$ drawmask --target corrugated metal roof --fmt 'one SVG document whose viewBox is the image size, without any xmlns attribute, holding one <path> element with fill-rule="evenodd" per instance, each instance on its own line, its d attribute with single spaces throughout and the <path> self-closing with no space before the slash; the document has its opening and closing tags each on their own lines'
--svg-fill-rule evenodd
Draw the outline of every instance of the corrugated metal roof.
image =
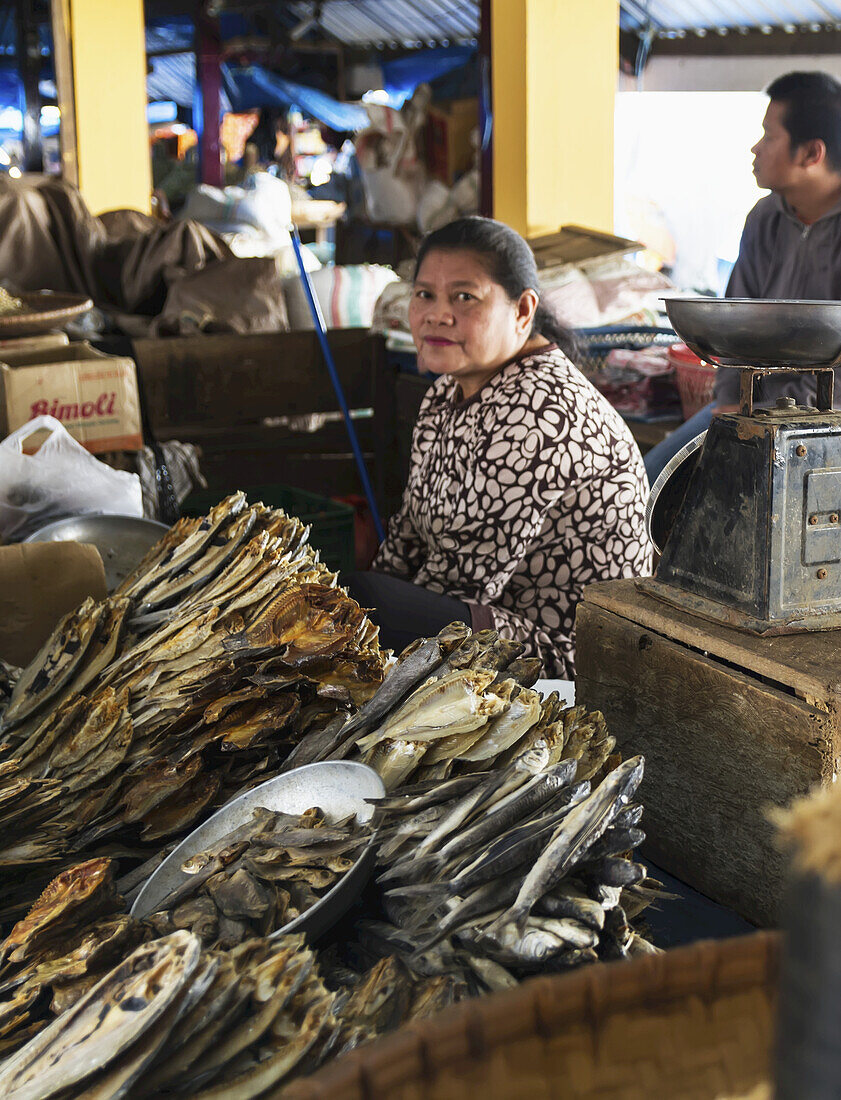
<svg viewBox="0 0 841 1100">
<path fill-rule="evenodd" d="M 280 23 L 289 29 L 308 19 L 317 19 L 303 39 L 323 37 L 324 32 L 350 47 L 409 48 L 476 43 L 479 34 L 480 0 L 320 0 L 283 0 L 274 11 Z M 657 36 L 676 37 L 691 32 L 702 33 L 774 28 L 818 30 L 841 30 L 841 0 L 620 0 L 620 29 L 639 33 L 650 27 Z M 147 27 L 147 47 L 152 54 L 173 45 L 157 41 L 154 20 Z M 192 32 L 191 18 L 184 17 L 184 33 L 190 40 Z M 170 24 L 179 20 L 167 19 L 167 34 L 172 30 Z M 235 18 L 223 12 L 221 20 Z"/>
<path fill-rule="evenodd" d="M 364 0 L 324 0 L 319 6 L 308 0 L 299 0 L 288 7 L 302 20 L 314 15 L 316 7 L 320 7 L 319 24 L 323 29 L 346 45 L 360 46 L 416 48 L 435 45 L 475 43 L 479 32 L 480 7 L 479 0 Z"/>
<path fill-rule="evenodd" d="M 292 0 L 284 10 L 298 20 L 313 16 L 320 6 L 319 21 L 321 28 L 345 44 L 362 47 L 391 47 L 418 48 L 424 46 L 475 42 L 479 35 L 480 0 L 323 0 L 319 6 L 312 0 Z M 820 30 L 824 29 L 841 30 L 841 0 L 620 0 L 620 26 L 623 30 L 640 32 L 650 27 L 656 35 L 674 37 L 690 32 L 702 33 L 775 28 Z"/>
<path fill-rule="evenodd" d="M 841 2 L 837 0 L 621 0 L 620 25 L 623 30 L 640 31 L 650 27 L 656 34 L 673 34 L 677 32 L 775 28 L 841 29 Z"/>
</svg>

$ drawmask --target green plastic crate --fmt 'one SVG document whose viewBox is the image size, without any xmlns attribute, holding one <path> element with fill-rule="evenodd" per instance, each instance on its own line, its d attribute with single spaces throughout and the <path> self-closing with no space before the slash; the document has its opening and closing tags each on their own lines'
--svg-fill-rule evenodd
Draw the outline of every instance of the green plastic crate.
<svg viewBox="0 0 841 1100">
<path fill-rule="evenodd" d="M 309 543 L 320 552 L 321 560 L 332 570 L 346 573 L 355 570 L 354 509 L 350 506 L 300 489 L 274 484 L 241 486 L 250 504 L 260 502 L 268 506 L 283 509 L 288 515 L 296 517 L 311 528 Z M 233 488 L 229 490 L 211 489 L 194 491 L 182 504 L 181 511 L 184 516 L 202 516 L 227 496 L 237 490 Z"/>
</svg>

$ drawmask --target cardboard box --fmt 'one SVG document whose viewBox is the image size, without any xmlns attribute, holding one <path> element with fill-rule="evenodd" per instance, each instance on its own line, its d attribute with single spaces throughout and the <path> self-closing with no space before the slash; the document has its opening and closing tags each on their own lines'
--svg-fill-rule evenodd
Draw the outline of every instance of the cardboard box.
<svg viewBox="0 0 841 1100">
<path fill-rule="evenodd" d="M 478 125 L 478 98 L 451 101 L 445 105 L 438 104 L 429 109 L 426 130 L 427 157 L 430 173 L 450 186 L 473 166 L 475 150 L 471 137 L 473 131 Z"/>
<path fill-rule="evenodd" d="M 20 543 L 0 548 L 0 658 L 13 665 L 24 666 L 34 658 L 61 618 L 80 604 L 89 596 L 101 601 L 107 595 L 103 563 L 99 552 L 94 545 L 71 542 Z"/>
<path fill-rule="evenodd" d="M 13 364 L 0 361 L 0 381 L 2 385 L 2 421 L 5 434 L 15 430 L 36 416 L 46 414 L 53 416 L 87 449 L 94 453 L 119 450 L 140 450 L 143 445 L 139 399 L 135 364 L 131 358 L 109 356 L 99 352 L 85 342 L 52 349 L 15 354 Z M 26 448 L 36 450 L 41 441 L 34 437 Z"/>
<path fill-rule="evenodd" d="M 0 339 L 0 361 L 13 363 L 20 354 L 25 356 L 35 351 L 42 352 L 48 352 L 60 347 L 65 347 L 69 345 L 69 340 L 66 332 L 56 331 L 29 336 Z"/>
</svg>

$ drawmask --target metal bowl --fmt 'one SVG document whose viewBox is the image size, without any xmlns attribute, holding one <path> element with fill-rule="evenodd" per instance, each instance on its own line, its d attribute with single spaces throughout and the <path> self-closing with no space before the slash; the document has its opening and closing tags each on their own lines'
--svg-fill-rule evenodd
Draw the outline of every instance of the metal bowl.
<svg viewBox="0 0 841 1100">
<path fill-rule="evenodd" d="M 104 566 L 107 589 L 112 592 L 137 566 L 150 548 L 161 539 L 168 529 L 165 525 L 156 521 L 133 516 L 91 514 L 64 518 L 50 523 L 27 537 L 24 542 L 73 541 L 92 544 L 99 550 Z"/>
<path fill-rule="evenodd" d="M 692 439 L 672 457 L 655 480 L 648 498 L 645 517 L 648 534 L 658 553 L 662 553 L 678 511 L 683 501 L 690 479 L 700 457 L 700 451 L 707 434 L 705 430 Z"/>
<path fill-rule="evenodd" d="M 811 367 L 834 366 L 841 357 L 841 302 L 824 301 L 688 297 L 663 298 L 668 317 L 679 337 L 702 359 L 730 366 L 749 365 L 760 367 Z"/>
<path fill-rule="evenodd" d="M 360 763 L 344 761 L 326 761 L 304 766 L 276 777 L 235 798 L 195 830 L 175 849 L 152 875 L 137 897 L 131 910 L 131 916 L 140 919 L 153 913 L 165 898 L 189 878 L 180 868 L 185 860 L 216 843 L 221 837 L 249 821 L 257 807 L 298 814 L 314 806 L 320 807 L 329 822 L 354 813 L 361 824 L 371 819 L 374 807 L 366 800 L 382 798 L 386 793 L 382 780 L 373 769 Z M 314 941 L 339 920 L 364 889 L 374 865 L 374 849 L 370 843 L 352 866 L 315 905 L 271 934 L 271 938 L 296 931 L 303 931 Z"/>
</svg>

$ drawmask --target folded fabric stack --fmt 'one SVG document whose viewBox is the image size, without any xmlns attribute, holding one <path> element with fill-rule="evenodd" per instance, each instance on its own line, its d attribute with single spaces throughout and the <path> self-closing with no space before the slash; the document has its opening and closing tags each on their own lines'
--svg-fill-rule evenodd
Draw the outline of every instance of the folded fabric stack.
<svg viewBox="0 0 841 1100">
<path fill-rule="evenodd" d="M 641 350 L 615 349 L 609 352 L 602 369 L 590 375 L 590 380 L 623 416 L 636 419 L 679 418 L 681 414 L 680 399 L 676 383 L 674 369 L 669 359 L 668 348 L 652 346 Z"/>
</svg>

